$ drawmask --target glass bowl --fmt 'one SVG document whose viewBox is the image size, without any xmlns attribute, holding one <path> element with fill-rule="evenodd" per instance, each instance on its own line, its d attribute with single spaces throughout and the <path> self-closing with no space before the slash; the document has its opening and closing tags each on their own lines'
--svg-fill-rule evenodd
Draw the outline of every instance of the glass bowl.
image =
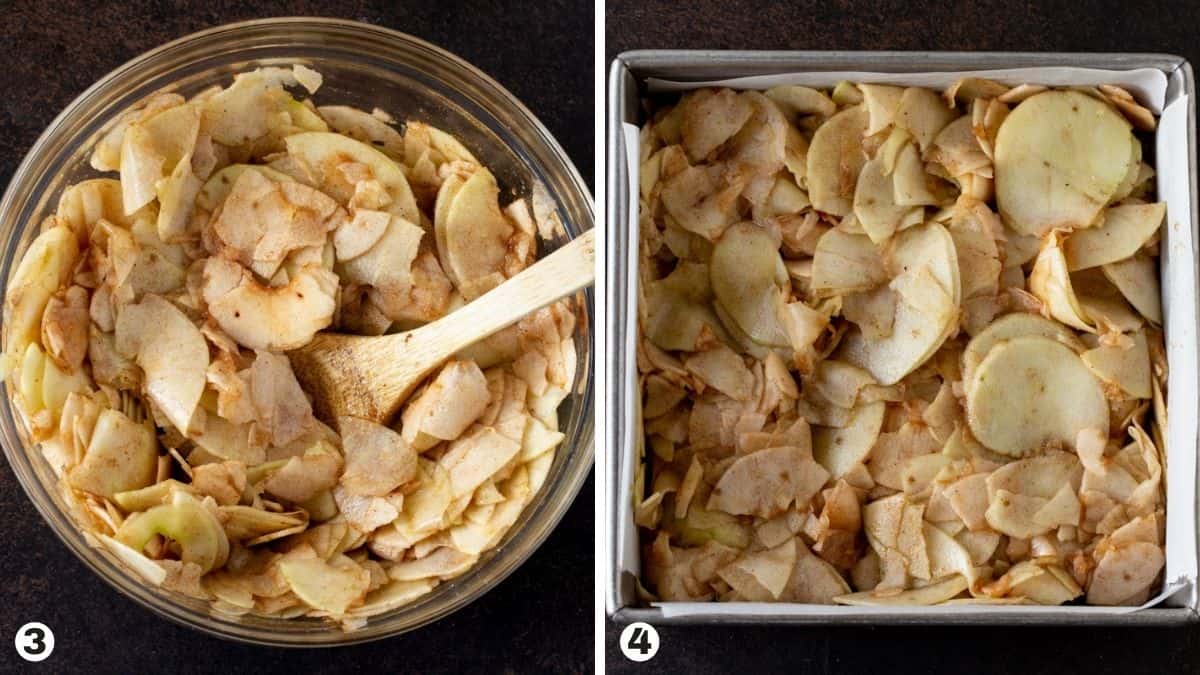
<svg viewBox="0 0 1200 675">
<path fill-rule="evenodd" d="M 324 84 L 314 97 L 319 104 L 347 104 L 370 110 L 378 106 L 400 120 L 421 119 L 457 135 L 493 172 L 507 194 L 527 196 L 539 185 L 555 204 L 568 236 L 542 245 L 549 250 L 593 226 L 592 202 L 585 183 L 550 133 L 512 94 L 474 67 L 446 51 L 402 33 L 362 23 L 319 18 L 279 18 L 231 24 L 196 33 L 154 49 L 117 68 L 76 98 L 46 129 L 16 171 L 0 205 L 0 276 L 2 293 L 43 217 L 52 211 L 63 188 L 97 173 L 88 166 L 91 147 L 121 112 L 151 94 L 170 89 L 189 96 L 215 84 L 228 85 L 234 73 L 262 65 L 304 63 L 324 75 Z M 473 569 L 408 605 L 371 618 L 365 627 L 349 632 L 322 620 L 224 616 L 211 612 L 207 603 L 149 586 L 104 550 L 90 547 L 64 505 L 55 476 L 10 406 L 7 383 L 0 405 L 0 437 L 7 460 L 35 506 L 56 534 L 78 558 L 120 592 L 168 619 L 224 638 L 267 645 L 315 646 L 356 643 L 394 635 L 434 621 L 464 606 L 500 582 L 534 552 L 565 513 L 588 475 L 593 454 L 591 331 L 592 291 L 576 295 L 578 368 L 573 390 L 560 409 L 561 430 L 566 434 L 545 484 L 500 545 L 484 555 Z"/>
</svg>

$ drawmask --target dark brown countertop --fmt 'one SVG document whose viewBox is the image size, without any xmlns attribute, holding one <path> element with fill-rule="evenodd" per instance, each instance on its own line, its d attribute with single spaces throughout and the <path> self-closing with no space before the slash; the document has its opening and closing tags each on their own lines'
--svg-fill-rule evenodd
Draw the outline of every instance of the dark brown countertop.
<svg viewBox="0 0 1200 675">
<path fill-rule="evenodd" d="M 636 49 L 923 50 L 1167 52 L 1185 56 L 1194 66 L 1200 62 L 1200 4 L 1155 2 L 945 2 L 886 0 L 867 2 L 757 2 L 749 0 L 608 0 L 606 63 L 621 52 Z M 693 626 L 659 627 L 661 646 L 656 658 L 643 666 L 626 661 L 616 645 L 619 632 L 608 622 L 606 656 L 608 672 L 687 672 L 693 675 L 709 673 L 1006 673 L 1101 673 L 1194 672 L 1200 664 L 1200 625 L 1170 628 L 839 627 L 777 627 Z"/>
<path fill-rule="evenodd" d="M 558 528 L 527 563 L 489 594 L 445 620 L 402 636 L 355 647 L 302 651 L 251 647 L 220 640 L 169 623 L 118 594 L 75 559 L 37 515 L 6 463 L 0 462 L 0 513 L 4 513 L 0 547 L 0 672 L 28 672 L 34 668 L 17 659 L 12 640 L 17 627 L 29 621 L 45 622 L 58 640 L 51 658 L 36 669 L 49 672 L 129 673 L 174 671 L 183 672 L 590 672 L 593 668 L 593 491 L 590 479 Z M 158 45 L 197 30 L 237 20 L 278 15 L 338 16 L 398 29 L 439 44 L 475 64 L 517 95 L 550 129 L 591 184 L 593 156 L 593 4 L 576 0 L 543 0 L 533 15 L 507 3 L 406 0 L 402 2 L 302 1 L 286 2 L 179 1 L 105 3 L 58 0 L 51 2 L 0 2 L 0 67 L 4 74 L 0 105 L 0 178 L 5 184 L 38 135 L 59 111 L 93 82 L 127 60 Z"/>
</svg>

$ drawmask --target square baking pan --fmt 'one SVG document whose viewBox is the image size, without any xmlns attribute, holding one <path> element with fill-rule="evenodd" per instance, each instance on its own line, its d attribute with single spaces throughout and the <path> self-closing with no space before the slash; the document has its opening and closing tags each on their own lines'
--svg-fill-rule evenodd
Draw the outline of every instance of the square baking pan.
<svg viewBox="0 0 1200 675">
<path fill-rule="evenodd" d="M 607 224 L 600 273 L 606 308 L 603 341 L 609 358 L 603 362 L 597 406 L 602 429 L 600 470 L 605 472 L 606 611 L 616 622 L 812 624 L 1178 624 L 1197 620 L 1197 418 L 1200 408 L 1197 392 L 1197 210 L 1194 81 L 1191 65 L 1180 56 L 1153 54 L 950 52 L 791 52 L 646 50 L 622 53 L 611 64 L 608 83 Z M 637 128 L 644 120 L 642 99 L 649 94 L 720 84 L 742 88 L 766 88 L 786 77 L 788 83 L 828 87 L 843 79 L 941 88 L 969 72 L 1016 84 L 1124 84 L 1162 116 L 1152 144 L 1160 199 L 1168 203 L 1161 258 L 1161 282 L 1168 361 L 1167 513 L 1166 562 L 1162 592 L 1143 608 L 1059 606 L 860 607 L 782 603 L 641 603 L 636 596 L 636 580 L 640 572 L 640 540 L 632 513 L 632 487 L 640 433 L 636 362 L 638 237 L 636 180 Z"/>
</svg>

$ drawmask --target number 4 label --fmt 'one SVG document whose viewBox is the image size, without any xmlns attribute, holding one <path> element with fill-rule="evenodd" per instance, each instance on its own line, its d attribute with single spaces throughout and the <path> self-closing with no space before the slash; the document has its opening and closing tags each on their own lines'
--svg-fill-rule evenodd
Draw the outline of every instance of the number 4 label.
<svg viewBox="0 0 1200 675">
<path fill-rule="evenodd" d="M 643 622 L 635 622 L 625 627 L 620 636 L 619 645 L 625 657 L 636 662 L 646 662 L 653 658 L 659 650 L 660 644 L 660 639 L 655 627 Z"/>
</svg>

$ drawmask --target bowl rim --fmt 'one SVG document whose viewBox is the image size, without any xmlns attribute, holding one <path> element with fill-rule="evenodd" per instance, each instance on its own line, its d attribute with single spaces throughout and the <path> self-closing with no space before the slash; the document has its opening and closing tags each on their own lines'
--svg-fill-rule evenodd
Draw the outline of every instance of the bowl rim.
<svg viewBox="0 0 1200 675">
<path fill-rule="evenodd" d="M 580 359 L 580 368 L 586 368 L 581 387 L 568 392 L 578 399 L 583 420 L 577 444 L 560 450 L 578 457 L 565 461 L 554 482 L 548 481 L 522 510 L 523 517 L 551 505 L 550 497 L 559 491 L 562 499 L 550 511 L 541 529 L 532 532 L 528 521 L 508 532 L 486 563 L 504 562 L 487 577 L 409 625 L 371 631 L 370 626 L 347 632 L 330 622 L 325 632 L 287 633 L 249 626 L 234 632 L 233 618 L 201 615 L 173 598 L 152 594 L 153 589 L 129 569 L 97 555 L 73 517 L 50 500 L 42 500 L 34 493 L 40 489 L 49 496 L 52 490 L 34 474 L 33 463 L 45 458 L 34 458 L 24 442 L 14 449 L 8 442 L 1 443 L 6 460 L 25 494 L 51 531 L 84 566 L 123 596 L 170 622 L 222 639 L 251 645 L 297 648 L 339 647 L 381 640 L 425 627 L 471 604 L 503 582 L 539 549 L 575 502 L 592 469 L 595 443 L 594 395 L 594 288 L 581 292 L 580 320 L 586 326 L 588 351 Z M 225 23 L 178 37 L 137 55 L 108 72 L 76 96 L 47 124 L 14 170 L 0 202 L 0 219 L 7 219 L 17 199 L 14 187 L 27 175 L 59 131 L 61 124 L 98 93 L 117 86 L 120 80 L 158 60 L 165 53 L 181 47 L 239 33 L 293 27 L 361 31 L 427 51 L 498 97 L 526 122 L 557 164 L 568 189 L 577 193 L 586 218 L 573 230 L 564 222 L 567 237 L 572 238 L 594 224 L 594 198 L 578 169 L 550 131 L 516 96 L 476 66 L 444 48 L 402 31 L 359 21 L 330 17 L 282 16 Z M 502 556 L 519 535 L 531 536 L 513 555 Z M 8 274 L 0 278 L 0 294 L 7 295 Z M 8 408 L 8 383 L 4 383 L 4 407 Z M 14 250 L 13 260 L 3 265 L 12 268 L 19 259 Z M 114 567 L 120 575 L 111 575 L 103 566 Z M 71 527 L 69 532 L 60 527 L 63 521 Z M 14 427 L 22 425 L 13 414 Z M 468 575 L 484 568 L 477 565 Z"/>
</svg>

